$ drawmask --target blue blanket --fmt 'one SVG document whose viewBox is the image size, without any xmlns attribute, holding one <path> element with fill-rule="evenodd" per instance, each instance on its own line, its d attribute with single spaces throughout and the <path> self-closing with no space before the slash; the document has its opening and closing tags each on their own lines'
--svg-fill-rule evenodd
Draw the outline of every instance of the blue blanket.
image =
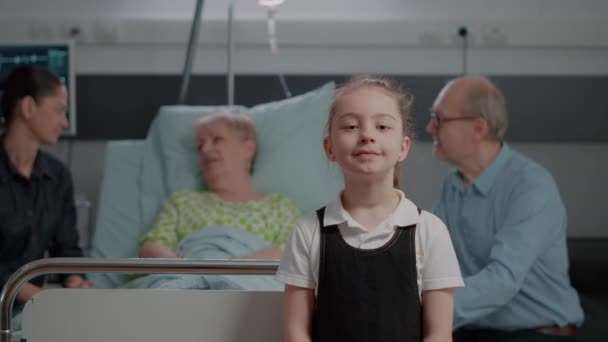
<svg viewBox="0 0 608 342">
<path fill-rule="evenodd" d="M 263 250 L 269 247 L 265 241 L 257 235 L 238 228 L 220 226 L 216 227 L 207 227 L 190 234 L 180 242 L 176 249 L 177 256 L 189 259 L 210 260 L 234 259 Z M 163 274 L 152 274 L 133 280 L 123 286 L 127 288 L 155 288 L 190 289 L 237 290 L 279 291 L 283 288 L 282 284 L 276 281 L 273 276 L 267 275 L 185 275 Z"/>
</svg>

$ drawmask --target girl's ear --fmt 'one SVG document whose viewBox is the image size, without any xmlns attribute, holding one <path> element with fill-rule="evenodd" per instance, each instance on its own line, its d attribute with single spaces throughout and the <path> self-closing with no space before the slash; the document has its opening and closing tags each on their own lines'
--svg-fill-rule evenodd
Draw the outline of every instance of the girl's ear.
<svg viewBox="0 0 608 342">
<path fill-rule="evenodd" d="M 328 136 L 323 139 L 323 147 L 327 157 L 330 161 L 336 161 L 336 158 L 332 151 L 331 144 Z"/>
<path fill-rule="evenodd" d="M 406 136 L 404 136 L 402 141 L 401 143 L 401 147 L 399 157 L 399 161 L 401 161 L 405 160 L 409 152 L 411 145 L 411 141 L 410 137 Z"/>
</svg>

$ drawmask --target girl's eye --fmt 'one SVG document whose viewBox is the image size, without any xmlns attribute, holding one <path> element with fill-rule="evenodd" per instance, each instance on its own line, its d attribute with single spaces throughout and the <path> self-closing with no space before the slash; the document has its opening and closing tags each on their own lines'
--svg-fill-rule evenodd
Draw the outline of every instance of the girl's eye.
<svg viewBox="0 0 608 342">
<path fill-rule="evenodd" d="M 353 130 L 358 128 L 358 126 L 356 125 L 345 125 L 344 124 L 343 129 L 348 130 Z"/>
<path fill-rule="evenodd" d="M 379 125 L 376 127 L 380 130 L 387 130 L 391 128 L 390 126 L 386 125 Z"/>
<path fill-rule="evenodd" d="M 214 137 L 213 140 L 214 143 L 220 142 L 222 139 L 222 137 L 216 136 L 218 137 Z"/>
</svg>

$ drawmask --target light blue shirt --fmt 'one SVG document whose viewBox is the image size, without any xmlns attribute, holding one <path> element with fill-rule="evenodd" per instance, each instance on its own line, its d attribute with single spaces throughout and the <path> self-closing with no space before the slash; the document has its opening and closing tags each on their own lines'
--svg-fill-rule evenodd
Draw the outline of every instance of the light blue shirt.
<svg viewBox="0 0 608 342">
<path fill-rule="evenodd" d="M 496 158 L 470 186 L 466 186 L 460 173 L 453 169 L 445 178 L 440 195 L 433 210 L 446 224 L 451 235 L 466 287 L 454 289 L 454 327 L 490 328 L 504 330 L 512 330 L 556 325 L 581 324 L 584 316 L 577 293 L 570 283 L 568 272 L 569 265 L 566 241 L 567 215 L 556 184 L 549 172 L 537 163 L 510 149 L 505 142 Z"/>
</svg>

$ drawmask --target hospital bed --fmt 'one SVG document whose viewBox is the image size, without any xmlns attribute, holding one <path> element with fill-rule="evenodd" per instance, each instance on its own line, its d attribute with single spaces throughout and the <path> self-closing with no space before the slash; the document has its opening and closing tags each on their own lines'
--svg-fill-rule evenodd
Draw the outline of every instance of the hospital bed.
<svg viewBox="0 0 608 342">
<path fill-rule="evenodd" d="M 322 147 L 322 140 L 329 107 L 333 96 L 334 84 L 330 83 L 304 94 L 250 108 L 235 106 L 168 106 L 160 108 L 146 139 L 108 142 L 102 184 L 90 259 L 81 267 L 69 269 L 64 266 L 52 268 L 50 273 L 69 272 L 87 273 L 96 288 L 81 290 L 55 289 L 43 291 L 27 303 L 23 311 L 21 337 L 26 341 L 164 341 L 169 340 L 190 341 L 280 341 L 282 333 L 282 292 L 274 288 L 270 291 L 207 291 L 121 288 L 129 281 L 129 273 L 151 273 L 152 262 L 185 262 L 173 261 L 130 259 L 137 257 L 139 238 L 151 228 L 158 212 L 166 199 L 175 191 L 191 191 L 204 188 L 205 181 L 200 173 L 193 138 L 193 124 L 198 118 L 220 111 L 240 112 L 250 116 L 256 126 L 258 151 L 252 177 L 256 189 L 262 193 L 278 192 L 293 200 L 302 213 L 313 211 L 334 198 L 342 187 L 340 171 L 326 160 Z M 130 263 L 131 268 L 115 270 L 116 264 L 104 268 L 94 263 Z M 203 266 L 200 261 L 191 261 L 200 273 L 205 273 Z M 162 273 L 175 273 L 176 269 L 158 270 Z M 148 270 L 135 269 L 136 265 Z M 230 275 L 232 270 L 222 270 Z"/>
<path fill-rule="evenodd" d="M 162 107 L 151 125 L 147 138 L 143 140 L 117 141 L 109 142 L 107 146 L 95 230 L 90 255 L 94 258 L 137 258 L 138 239 L 151 228 L 165 200 L 173 193 L 179 191 L 193 191 L 205 187 L 205 181 L 200 172 L 195 149 L 192 124 L 200 117 L 220 111 L 240 112 L 250 116 L 256 126 L 258 150 L 252 177 L 256 190 L 262 193 L 278 192 L 291 199 L 303 213 L 313 211 L 335 197 L 342 187 L 342 179 L 338 169 L 326 160 L 322 147 L 322 140 L 329 106 L 333 96 L 334 84 L 330 83 L 304 94 L 279 101 L 263 104 L 250 108 L 239 107 L 171 106 Z M 123 274 L 92 274 L 91 279 L 99 288 L 110 288 L 122 286 L 129 278 Z"/>
</svg>

